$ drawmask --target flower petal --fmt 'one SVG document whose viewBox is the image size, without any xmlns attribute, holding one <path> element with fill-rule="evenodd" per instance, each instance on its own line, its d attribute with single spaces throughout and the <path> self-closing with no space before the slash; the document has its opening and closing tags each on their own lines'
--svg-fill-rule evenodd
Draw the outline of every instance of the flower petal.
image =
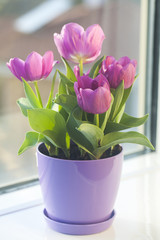
<svg viewBox="0 0 160 240">
<path fill-rule="evenodd" d="M 117 88 L 121 81 L 124 80 L 124 87 L 125 89 L 130 87 L 133 83 L 135 78 L 136 68 L 137 62 L 136 60 L 132 60 L 128 57 L 126 56 L 122 57 L 117 61 L 112 57 L 108 56 L 105 61 L 103 61 L 100 71 L 108 80 L 111 88 Z"/>
<path fill-rule="evenodd" d="M 78 79 L 78 78 L 80 75 L 80 70 L 78 65 L 75 65 L 74 68 L 74 73 L 77 79 Z"/>
<path fill-rule="evenodd" d="M 82 109 L 87 112 L 90 113 L 96 114 L 100 114 L 106 112 L 110 106 L 111 102 L 111 94 L 109 90 L 107 88 L 103 87 L 99 87 L 94 91 L 90 89 L 80 89 L 80 93 L 82 100 Z"/>
<path fill-rule="evenodd" d="M 84 45 L 83 53 L 85 56 L 87 64 L 88 63 L 93 61 L 100 55 L 103 41 L 105 38 L 105 37 L 104 33 L 102 29 L 98 24 L 94 24 L 87 28 L 86 32 L 85 33 L 84 38 L 83 40 L 85 44 Z"/>
<path fill-rule="evenodd" d="M 82 108 L 83 110 L 83 105 L 82 98 L 80 94 L 78 83 L 79 82 L 75 82 L 74 84 L 74 88 L 77 98 L 78 106 L 79 104 L 80 108 Z"/>
<path fill-rule="evenodd" d="M 83 27 L 76 23 L 70 23 L 65 25 L 64 25 L 60 34 L 55 33 L 54 36 L 54 40 L 58 50 L 60 54 L 61 55 L 66 59 L 71 61 L 78 64 L 81 58 L 85 64 L 93 61 L 99 56 L 101 51 L 102 43 L 105 37 L 103 31 L 100 26 L 96 24 L 91 26 L 87 28 L 86 33 L 83 28 Z"/>
<path fill-rule="evenodd" d="M 107 70 L 107 75 L 108 73 L 107 78 L 108 80 L 111 88 L 117 88 L 120 83 L 123 79 L 119 78 L 120 70 L 121 72 L 122 66 L 119 64 L 113 64 L 109 66 Z"/>
<path fill-rule="evenodd" d="M 105 83 L 105 87 L 109 90 L 110 90 L 110 86 L 108 81 L 106 77 L 102 74 L 101 73 L 94 79 L 98 81 L 98 85 L 100 86 L 104 86 Z"/>
<path fill-rule="evenodd" d="M 130 62 L 134 65 L 135 69 L 137 65 L 137 61 L 135 59 Z"/>
<path fill-rule="evenodd" d="M 82 51 L 81 50 L 81 35 L 83 34 L 84 30 L 79 24 L 75 23 L 71 23 L 64 25 L 61 31 L 61 34 L 54 33 L 54 40 L 57 48 L 61 56 L 62 56 L 66 59 L 74 62 L 79 63 L 79 59 L 75 56 Z"/>
<path fill-rule="evenodd" d="M 18 58 L 12 58 L 14 59 L 10 59 L 9 64 L 7 64 L 7 65 L 12 73 L 21 81 L 22 81 L 21 78 L 22 76 L 26 81 L 27 79 L 25 71 L 25 65 L 24 61 Z"/>
<path fill-rule="evenodd" d="M 122 80 L 120 81 L 124 80 L 124 88 L 126 89 L 128 88 L 133 84 L 136 71 L 135 68 L 131 62 L 130 64 L 129 64 L 124 67 L 123 68 L 120 72 L 119 76 L 119 80 Z"/>
<path fill-rule="evenodd" d="M 85 89 L 86 88 L 90 88 L 91 90 L 92 84 L 93 79 L 86 75 L 84 75 L 79 77 L 78 78 L 78 84 L 79 88 Z"/>
<path fill-rule="evenodd" d="M 14 75 L 18 78 L 19 78 L 16 73 L 14 69 L 14 66 L 12 65 L 13 59 L 12 57 L 9 61 L 9 62 L 6 63 L 7 66 L 12 73 Z"/>
<path fill-rule="evenodd" d="M 107 56 L 105 60 L 104 59 L 105 63 L 106 67 L 107 67 L 112 64 L 116 61 L 114 57 L 112 56 Z"/>
<path fill-rule="evenodd" d="M 107 78 L 107 70 L 110 65 L 115 63 L 116 61 L 114 57 L 112 56 L 107 56 L 105 60 L 103 60 L 102 65 L 100 71 L 103 75 L 104 74 Z"/>
<path fill-rule="evenodd" d="M 63 44 L 63 36 L 59 35 L 61 34 L 54 33 L 53 37 L 54 35 L 54 41 L 60 55 L 64 57 L 64 58 L 68 60 L 69 59 L 69 55 Z"/>
<path fill-rule="evenodd" d="M 83 54 L 82 41 L 82 37 L 84 33 L 84 28 L 78 24 L 76 23 L 70 23 L 66 25 L 65 25 L 63 30 L 64 32 L 64 44 L 67 49 L 71 52 L 76 53 Z"/>
<path fill-rule="evenodd" d="M 122 57 L 118 60 L 118 64 L 122 65 L 123 67 L 130 63 L 130 61 L 131 61 L 129 57 L 125 56 L 123 57 Z"/>
<path fill-rule="evenodd" d="M 28 80 L 32 81 L 41 79 L 42 77 L 42 56 L 36 52 L 31 52 L 33 53 L 29 54 L 25 62 L 25 67 L 26 73 Z"/>
<path fill-rule="evenodd" d="M 48 51 L 43 55 L 42 62 L 42 78 L 46 78 L 50 73 L 52 71 L 54 58 L 53 53 L 52 51 Z"/>
</svg>

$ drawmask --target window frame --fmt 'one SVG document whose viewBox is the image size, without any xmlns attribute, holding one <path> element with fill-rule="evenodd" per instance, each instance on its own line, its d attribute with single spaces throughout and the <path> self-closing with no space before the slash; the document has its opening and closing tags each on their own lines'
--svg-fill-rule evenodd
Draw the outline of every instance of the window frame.
<svg viewBox="0 0 160 240">
<path fill-rule="evenodd" d="M 146 105 L 145 107 L 145 111 L 150 114 L 148 115 L 150 116 L 145 126 L 145 133 L 146 135 L 150 140 L 155 148 L 157 147 L 157 127 L 158 120 L 157 122 L 158 116 L 158 96 L 160 92 L 158 88 L 159 84 L 158 83 L 159 76 L 160 56 L 160 5 L 160 1 L 158 0 L 154 0 L 156 1 L 149 0 L 148 3 L 148 23 L 147 21 L 148 28 L 147 35 L 146 64 L 146 70 L 145 75 L 147 79 L 145 93 L 146 91 L 145 100 Z"/>
</svg>

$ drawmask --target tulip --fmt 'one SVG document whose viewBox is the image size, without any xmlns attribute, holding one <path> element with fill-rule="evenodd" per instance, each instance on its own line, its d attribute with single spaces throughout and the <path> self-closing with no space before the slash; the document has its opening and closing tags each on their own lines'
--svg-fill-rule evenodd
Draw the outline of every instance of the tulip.
<svg viewBox="0 0 160 240">
<path fill-rule="evenodd" d="M 102 44 L 105 37 L 104 33 L 100 26 L 98 24 L 92 25 L 86 29 L 86 31 L 85 32 L 83 27 L 76 23 L 71 23 L 64 25 L 62 29 L 60 34 L 54 33 L 54 41 L 59 52 L 61 56 L 63 56 L 65 59 L 70 61 L 74 63 L 80 63 L 81 61 L 84 63 L 88 63 L 92 62 L 100 55 L 101 51 Z"/>
<path fill-rule="evenodd" d="M 47 51 L 44 55 L 45 56 L 42 56 L 36 52 L 34 52 L 30 53 L 25 61 L 22 60 L 18 58 L 14 58 L 10 59 L 9 63 L 7 63 L 7 65 L 11 72 L 21 81 L 23 80 L 20 78 L 24 78 L 27 81 L 32 81 L 39 80 L 45 78 L 47 78 L 50 73 L 51 72 L 53 67 L 57 62 L 58 61 L 54 61 L 54 57 L 52 52 L 51 51 Z"/>
<path fill-rule="evenodd" d="M 80 70 L 78 65 L 75 65 L 74 68 L 74 73 L 77 79 L 78 79 L 78 78 L 80 75 Z"/>
<path fill-rule="evenodd" d="M 137 64 L 136 60 L 130 60 L 127 56 L 125 57 L 121 57 L 117 62 L 114 57 L 110 56 L 107 56 L 105 60 L 103 61 L 101 69 L 101 73 L 102 73 L 105 75 L 109 82 L 111 88 L 112 88 L 116 89 L 123 79 L 124 81 L 124 88 L 126 89 L 130 87 L 133 83 L 135 79 L 136 70 L 136 66 Z"/>
<path fill-rule="evenodd" d="M 107 80 L 104 75 L 100 74 L 94 79 L 90 78 L 89 76 L 85 75 L 78 77 L 78 81 L 74 83 L 74 89 L 77 96 L 77 100 L 78 104 L 84 111 L 89 113 L 98 114 L 106 112 L 109 108 L 111 103 L 112 98 L 111 95 L 109 84 Z"/>
<path fill-rule="evenodd" d="M 80 78 L 80 69 L 78 65 L 75 65 L 74 68 L 74 73 L 77 79 L 78 79 L 79 76 Z M 87 73 L 82 75 L 89 75 L 90 71 L 90 69 L 86 72 Z"/>
</svg>

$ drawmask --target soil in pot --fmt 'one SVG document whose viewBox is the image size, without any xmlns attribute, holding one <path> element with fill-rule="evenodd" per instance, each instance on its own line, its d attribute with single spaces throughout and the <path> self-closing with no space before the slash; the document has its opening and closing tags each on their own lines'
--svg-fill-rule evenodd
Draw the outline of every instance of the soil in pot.
<svg viewBox="0 0 160 240">
<path fill-rule="evenodd" d="M 88 153 L 85 153 L 83 157 L 83 159 L 81 153 L 77 145 L 78 144 L 76 144 L 72 141 L 71 140 L 70 156 L 70 160 L 91 160 L 91 159 Z M 118 154 L 122 151 L 122 147 L 119 145 L 115 145 L 113 149 L 111 148 L 107 149 L 101 157 L 101 159 L 110 157 L 114 156 Z M 65 155 L 64 156 L 64 152 L 60 149 L 59 148 L 58 155 L 58 156 L 53 155 L 52 157 L 63 159 L 67 159 Z M 42 153 L 48 156 L 49 156 L 49 153 L 47 149 L 43 143 L 43 146 L 41 150 Z"/>
</svg>

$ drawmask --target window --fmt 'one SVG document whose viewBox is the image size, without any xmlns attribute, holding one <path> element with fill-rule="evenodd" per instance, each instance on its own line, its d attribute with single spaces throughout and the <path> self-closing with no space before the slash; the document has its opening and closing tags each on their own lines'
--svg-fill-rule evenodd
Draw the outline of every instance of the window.
<svg viewBox="0 0 160 240">
<path fill-rule="evenodd" d="M 19 157 L 17 154 L 18 150 L 25 136 L 25 132 L 30 129 L 27 119 L 22 116 L 18 107 L 16 104 L 16 100 L 24 95 L 21 82 L 11 75 L 5 64 L 11 57 L 18 57 L 25 59 L 28 54 L 34 50 L 42 54 L 48 50 L 53 50 L 55 59 L 60 59 L 52 38 L 53 32 L 59 32 L 64 24 L 70 22 L 76 22 L 80 24 L 85 28 L 92 24 L 97 23 L 101 25 L 106 35 L 106 39 L 103 44 L 103 52 L 107 55 L 112 55 L 116 58 L 127 55 L 133 59 L 137 59 L 138 63 L 138 71 L 140 75 L 134 86 L 131 96 L 126 107 L 126 111 L 133 116 L 142 116 L 146 111 L 150 113 L 150 119 L 146 127 L 148 137 L 155 143 L 155 132 L 152 127 L 156 125 L 157 97 L 157 88 L 158 70 L 153 71 L 153 67 L 158 69 L 158 61 L 152 65 L 152 60 L 159 59 L 159 53 L 157 48 L 159 39 L 158 38 L 159 28 L 155 32 L 155 28 L 159 23 L 154 21 L 155 17 L 160 8 L 155 7 L 153 1 L 137 0 L 99 0 L 76 0 L 69 1 L 61 0 L 34 0 L 9 0 L 7 1 L 0 1 L 0 67 L 0 163 L 0 186 L 1 192 L 18 187 L 25 183 L 32 183 L 37 177 L 37 170 L 34 150 L 29 150 Z M 43 102 L 50 88 L 51 80 L 49 76 L 48 79 L 40 82 L 40 90 L 44 96 Z M 126 154 L 142 151 L 144 147 L 127 145 L 127 149 Z M 59 64 L 58 68 L 63 68 L 63 64 Z M 154 84 L 155 89 L 150 87 Z M 140 131 L 144 132 L 143 127 Z M 147 102 L 147 107 L 144 103 Z"/>
</svg>

